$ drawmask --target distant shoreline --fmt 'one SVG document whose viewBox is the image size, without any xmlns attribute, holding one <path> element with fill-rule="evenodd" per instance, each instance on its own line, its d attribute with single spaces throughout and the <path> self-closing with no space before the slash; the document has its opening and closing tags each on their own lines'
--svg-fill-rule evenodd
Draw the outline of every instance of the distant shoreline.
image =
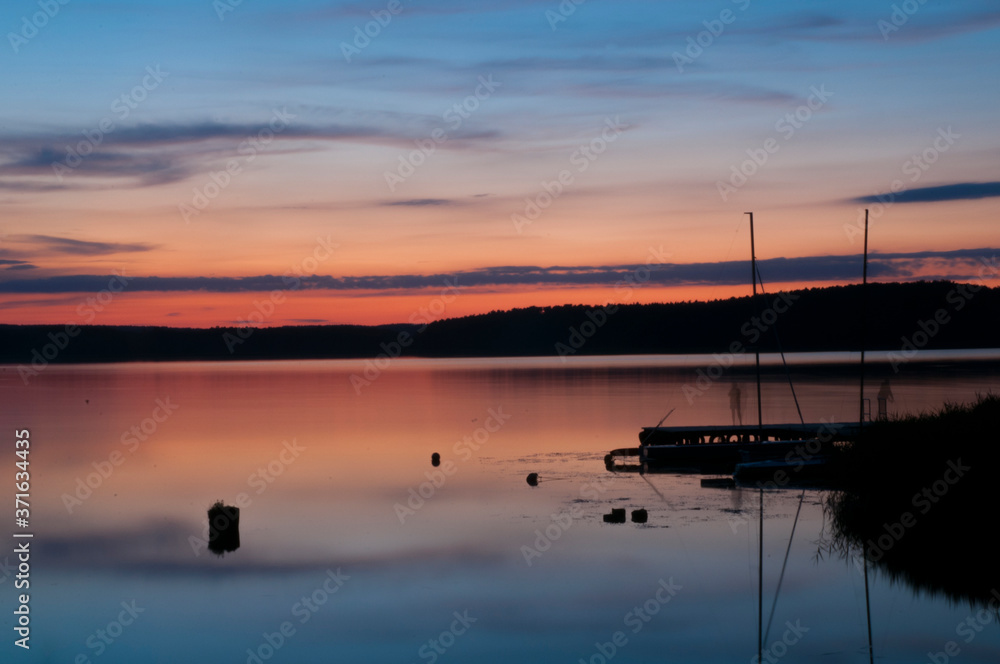
<svg viewBox="0 0 1000 664">
<path fill-rule="evenodd" d="M 701 368 L 713 362 L 715 353 L 685 353 L 633 354 L 623 353 L 602 355 L 580 355 L 563 359 L 556 355 L 499 355 L 427 356 L 405 355 L 393 360 L 403 362 L 445 362 L 450 361 L 476 363 L 479 367 L 482 362 L 493 360 L 508 368 L 521 362 L 528 366 L 534 366 L 547 360 L 554 366 L 570 369 L 582 369 L 591 367 L 689 369 Z M 989 348 L 922 350 L 908 360 L 907 364 L 923 365 L 936 364 L 945 367 L 972 365 L 972 368 L 1000 369 L 1000 347 Z M 788 367 L 797 371 L 820 370 L 850 374 L 859 371 L 858 351 L 799 351 L 785 353 L 784 360 Z M 212 363 L 223 364 L 254 362 L 370 362 L 374 357 L 331 357 L 180 359 L 124 359 L 94 362 L 88 361 L 49 362 L 64 366 L 122 364 Z M 780 353 L 761 353 L 761 370 L 763 374 L 784 373 L 784 367 Z M 893 364 L 889 355 L 895 351 L 866 350 L 865 366 L 872 368 Z M 725 369 L 731 373 L 752 373 L 755 368 L 753 353 L 747 353 Z M 0 362 L 0 369 L 17 368 L 18 363 Z M 818 354 L 844 357 L 816 358 Z"/>
<path fill-rule="evenodd" d="M 759 302 L 747 297 L 709 302 L 583 306 L 532 307 L 436 321 L 424 324 L 187 328 L 135 326 L 0 325 L 0 364 L 33 365 L 123 362 L 360 359 L 384 362 L 402 357 L 425 358 L 554 357 L 562 360 L 576 357 L 717 354 L 722 365 L 754 353 L 805 353 L 858 352 L 863 343 L 869 363 L 879 362 L 878 353 L 891 353 L 883 362 L 904 363 L 928 351 L 962 350 L 986 353 L 997 348 L 1000 326 L 1000 288 L 982 287 L 959 298 L 955 282 L 871 283 L 862 295 L 861 286 L 840 286 L 770 294 Z M 861 330 L 860 301 L 866 301 L 867 325 Z"/>
</svg>

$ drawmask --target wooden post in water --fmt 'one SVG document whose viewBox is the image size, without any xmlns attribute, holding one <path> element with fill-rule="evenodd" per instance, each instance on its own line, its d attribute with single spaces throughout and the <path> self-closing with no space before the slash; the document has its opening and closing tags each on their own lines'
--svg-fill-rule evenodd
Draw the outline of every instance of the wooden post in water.
<svg viewBox="0 0 1000 664">
<path fill-rule="evenodd" d="M 209 536 L 208 549 L 217 555 L 221 556 L 228 552 L 236 551 L 240 546 L 239 526 L 240 508 L 226 505 L 220 500 L 213 504 L 208 511 L 209 527 Z"/>
</svg>

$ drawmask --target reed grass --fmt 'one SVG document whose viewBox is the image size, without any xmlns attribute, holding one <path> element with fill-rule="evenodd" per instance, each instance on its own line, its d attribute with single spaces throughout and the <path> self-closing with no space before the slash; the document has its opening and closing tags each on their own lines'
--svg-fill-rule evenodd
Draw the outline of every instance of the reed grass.
<svg viewBox="0 0 1000 664">
<path fill-rule="evenodd" d="M 994 540 L 997 471 L 1000 460 L 1000 395 L 989 393 L 968 404 L 946 403 L 938 410 L 866 424 L 863 435 L 841 452 L 839 462 L 842 490 L 831 493 L 826 504 L 831 524 L 830 538 L 820 547 L 845 555 L 862 553 L 868 561 L 892 579 L 906 582 L 915 589 L 980 604 L 991 601 L 1000 587 L 1000 570 L 997 566 Z"/>
</svg>

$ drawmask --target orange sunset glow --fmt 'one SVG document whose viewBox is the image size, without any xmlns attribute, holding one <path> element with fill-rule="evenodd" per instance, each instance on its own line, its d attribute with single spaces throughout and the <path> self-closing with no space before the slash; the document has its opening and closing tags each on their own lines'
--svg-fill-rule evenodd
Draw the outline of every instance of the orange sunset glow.
<svg viewBox="0 0 1000 664">
<path fill-rule="evenodd" d="M 244 52 L 243 72 L 258 71 L 261 80 L 232 78 L 230 67 L 105 25 L 131 51 L 129 58 L 82 47 L 79 66 L 98 74 L 59 85 L 42 83 L 55 53 L 18 44 L 16 65 L 4 71 L 10 88 L 37 87 L 40 100 L 17 99 L 7 106 L 0 155 L 0 322 L 28 324 L 80 320 L 75 311 L 116 274 L 128 275 L 128 285 L 86 323 L 202 327 L 245 321 L 258 299 L 278 288 L 283 303 L 256 325 L 406 322 L 450 279 L 462 293 L 441 315 L 451 317 L 519 307 L 715 299 L 748 294 L 749 235 L 745 212 L 754 210 L 762 278 L 770 289 L 854 283 L 859 280 L 863 211 L 870 210 L 873 280 L 978 279 L 978 268 L 995 257 L 995 147 L 1000 139 L 991 112 L 997 101 L 986 58 L 961 57 L 930 93 L 921 74 L 925 57 L 943 67 L 934 44 L 954 38 L 970 52 L 990 50 L 974 19 L 944 18 L 959 33 L 891 32 L 858 51 L 850 31 L 816 26 L 785 36 L 803 53 L 789 58 L 738 30 L 689 63 L 673 54 L 672 41 L 684 44 L 684 11 L 661 19 L 678 30 L 676 40 L 644 41 L 603 33 L 587 19 L 552 29 L 553 44 L 538 43 L 519 59 L 508 56 L 502 40 L 470 59 L 451 42 L 428 62 L 406 56 L 431 24 L 410 22 L 416 33 L 372 45 L 372 51 L 338 59 L 311 28 L 293 40 L 303 54 L 276 58 L 291 32 L 219 33 L 215 24 L 192 28 L 222 52 Z M 242 10 L 239 20 L 268 25 L 268 8 Z M 615 286 L 645 264 L 650 273 L 627 291 Z M 605 44 L 608 50 L 587 51 L 585 42 Z M 829 25 L 864 25 L 844 17 Z"/>
</svg>

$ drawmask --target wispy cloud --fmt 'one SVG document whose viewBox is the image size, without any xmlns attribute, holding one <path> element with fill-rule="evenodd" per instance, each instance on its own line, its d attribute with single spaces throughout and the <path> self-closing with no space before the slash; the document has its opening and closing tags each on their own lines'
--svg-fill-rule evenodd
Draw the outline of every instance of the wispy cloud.
<svg viewBox="0 0 1000 664">
<path fill-rule="evenodd" d="M 1000 25 L 1000 11 L 992 11 L 964 13 L 960 10 L 949 15 L 935 14 L 929 13 L 925 16 L 915 15 L 912 24 L 908 23 L 900 27 L 898 31 L 890 32 L 889 41 L 911 42 L 922 42 L 951 37 L 956 35 L 994 29 Z M 886 19 L 890 19 L 891 14 L 887 11 Z"/>
<path fill-rule="evenodd" d="M 81 135 L 62 130 L 28 135 L 0 136 L 0 190 L 33 192 L 73 189 L 98 189 L 123 186 L 144 187 L 179 181 L 205 170 L 221 159 L 259 153 L 274 140 L 284 144 L 282 148 L 267 147 L 267 155 L 316 151 L 316 142 L 356 142 L 410 148 L 413 140 L 426 137 L 432 127 L 429 119 L 421 116 L 377 116 L 379 124 L 311 124 L 290 119 L 279 131 L 270 131 L 268 120 L 259 124 L 210 122 L 146 124 L 119 128 L 110 133 L 97 145 L 81 139 Z M 449 132 L 448 149 L 461 148 L 470 142 L 491 140 L 500 137 L 500 131 L 491 129 L 472 130 L 467 128 Z M 87 144 L 79 151 L 82 157 L 72 157 L 80 143 Z"/>
<path fill-rule="evenodd" d="M 418 17 L 422 16 L 435 17 L 472 14 L 481 15 L 520 10 L 538 6 L 537 0 L 498 0 L 488 3 L 470 3 L 460 0 L 419 4 L 406 2 L 404 12 L 406 17 Z M 346 21 L 371 21 L 372 4 L 365 2 L 349 2 L 326 8 L 297 11 L 284 10 L 280 13 L 265 15 L 269 24 L 275 21 L 292 22 L 302 25 L 314 26 L 318 22 L 341 24 Z"/>
<path fill-rule="evenodd" d="M 26 261 L 7 259 L 0 259 L 0 269 L 14 271 L 37 269 L 37 266 Z"/>
<path fill-rule="evenodd" d="M 900 23 L 896 4 L 869 3 L 860 11 L 847 12 L 843 15 L 808 13 L 788 15 L 766 24 L 737 25 L 729 31 L 730 35 L 756 39 L 827 42 L 852 42 L 867 41 L 877 43 L 893 42 L 910 43 L 923 42 L 992 29 L 1000 24 L 1000 11 L 974 11 L 958 5 L 951 5 L 935 10 L 905 13 L 905 22 Z M 887 40 L 883 33 L 887 29 L 879 26 L 881 21 L 890 26 Z"/>
<path fill-rule="evenodd" d="M 548 287 L 609 286 L 634 276 L 637 270 L 646 269 L 646 264 L 603 266 L 496 266 L 446 274 L 418 275 L 377 275 L 338 277 L 326 275 L 296 276 L 265 275 L 242 277 L 130 277 L 129 291 L 179 292 L 196 291 L 221 293 L 258 292 L 292 288 L 310 290 L 391 292 L 439 287 L 447 280 L 463 287 L 543 286 Z M 961 250 L 874 254 L 869 257 L 869 272 L 873 277 L 900 280 L 937 277 L 943 274 L 956 279 L 977 277 L 982 262 L 996 255 L 1000 249 L 980 248 Z M 767 283 L 857 281 L 861 272 L 861 256 L 843 255 L 767 259 L 758 261 L 761 273 Z M 746 283 L 747 264 L 744 260 L 723 262 L 684 264 L 666 263 L 651 267 L 648 284 L 669 287 L 697 285 L 737 285 Z M 57 293 L 98 291 L 107 285 L 108 275 L 70 275 L 33 279 L 0 281 L 0 293 Z"/>
<path fill-rule="evenodd" d="M 424 199 L 416 199 L 396 201 L 391 201 L 383 203 L 384 206 L 421 207 L 445 206 L 457 204 L 455 200 L 449 199 L 426 198 Z"/>
<path fill-rule="evenodd" d="M 149 251 L 155 249 L 156 245 L 145 243 L 126 243 L 87 241 L 70 238 L 45 235 L 12 235 L 7 238 L 12 242 L 30 244 L 34 252 L 41 253 L 55 253 L 90 256 Z"/>
</svg>

